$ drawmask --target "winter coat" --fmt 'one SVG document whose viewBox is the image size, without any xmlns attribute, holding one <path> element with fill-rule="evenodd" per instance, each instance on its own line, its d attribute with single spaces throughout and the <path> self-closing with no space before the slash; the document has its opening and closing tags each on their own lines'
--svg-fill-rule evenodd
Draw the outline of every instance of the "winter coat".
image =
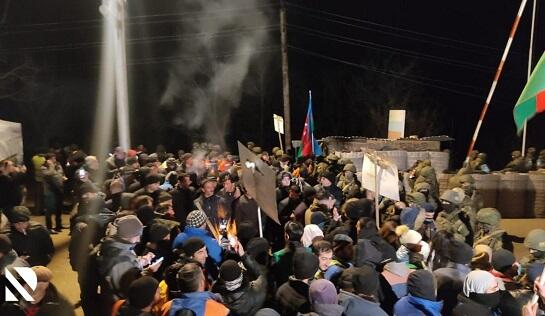
<svg viewBox="0 0 545 316">
<path fill-rule="evenodd" d="M 172 197 L 173 209 L 175 213 L 175 217 L 178 222 L 180 222 L 182 229 L 185 227 L 186 218 L 188 214 L 192 211 L 194 207 L 193 205 L 193 201 L 195 197 L 195 192 L 191 187 L 187 189 L 177 187 L 169 193 L 173 196 Z"/>
<path fill-rule="evenodd" d="M 47 266 L 51 260 L 55 251 L 53 243 L 50 235 L 46 228 L 42 225 L 37 223 L 31 222 L 25 234 L 18 231 L 12 227 L 8 235 L 12 243 L 12 247 L 20 257 L 29 256 L 26 260 L 30 266 L 34 266 L 38 265 Z"/>
<path fill-rule="evenodd" d="M 298 316 L 339 316 L 343 315 L 344 309 L 343 307 L 337 304 L 313 304 L 312 307 L 312 312 L 306 313 L 298 313 Z"/>
<path fill-rule="evenodd" d="M 284 316 L 297 315 L 298 312 L 305 313 L 310 312 L 309 291 L 309 284 L 299 280 L 291 279 L 278 288 L 276 295 L 276 301 L 278 301 L 280 314 Z"/>
<path fill-rule="evenodd" d="M 263 305 L 265 301 L 267 293 L 267 277 L 265 269 L 258 264 L 254 259 L 247 255 L 242 257 L 242 261 L 249 274 L 257 277 L 256 281 L 248 282 L 243 282 L 243 285 L 238 289 L 234 291 L 228 291 L 222 279 L 219 279 L 212 288 L 212 292 L 220 294 L 224 303 L 230 310 L 233 315 L 249 316 L 255 314 Z M 246 274 L 245 273 L 244 278 L 250 278 L 250 275 Z"/>
<path fill-rule="evenodd" d="M 437 282 L 437 299 L 444 301 L 443 310 L 443 315 L 451 315 L 453 309 L 458 303 L 457 299 L 459 294 L 462 292 L 464 280 L 467 275 L 471 270 L 470 268 L 464 265 L 449 262 L 446 267 L 437 269 L 438 270 L 432 271 Z"/>
<path fill-rule="evenodd" d="M 441 316 L 442 302 L 433 301 L 418 297 L 409 295 L 400 299 L 394 306 L 394 315 L 407 316 L 417 316 L 421 315 L 430 316 Z"/>
<path fill-rule="evenodd" d="M 458 294 L 458 300 L 459 304 L 453 309 L 452 313 L 453 315 L 468 316 L 497 316 L 502 315 L 493 311 L 488 307 L 484 305 L 478 303 L 474 301 L 462 294 Z"/>
<path fill-rule="evenodd" d="M 229 309 L 222 304 L 221 303 L 221 299 L 219 295 L 209 292 L 194 292 L 182 294 L 180 298 L 177 298 L 172 301 L 170 309 L 169 316 L 175 316 L 179 310 L 188 309 L 192 311 L 197 316 L 220 316 L 229 314 Z"/>
<path fill-rule="evenodd" d="M 362 298 L 354 294 L 341 290 L 338 296 L 339 304 L 345 308 L 344 315 L 347 316 L 384 316 L 389 315 L 381 308 L 379 303 L 373 302 Z"/>
<path fill-rule="evenodd" d="M 0 308 L 0 315 L 20 316 L 35 315 L 37 314 L 42 315 L 75 316 L 74 307 L 65 297 L 60 294 L 54 285 L 50 283 L 42 300 L 37 304 L 29 304 L 26 302 L 4 302 Z"/>
<path fill-rule="evenodd" d="M 121 290 L 120 283 L 123 276 L 127 271 L 134 268 L 138 269 L 142 269 L 133 250 L 134 244 L 129 243 L 114 237 L 105 237 L 99 247 L 99 251 L 97 259 L 99 272 L 100 276 L 106 280 L 114 292 Z"/>
<path fill-rule="evenodd" d="M 183 232 L 178 235 L 174 240 L 173 245 L 173 249 L 176 248 L 181 249 L 184 241 L 191 237 L 197 237 L 201 239 L 205 243 L 208 253 L 209 257 L 214 260 L 217 265 L 222 261 L 222 249 L 219 245 L 217 240 L 215 239 L 204 229 L 192 227 L 186 227 Z"/>
<path fill-rule="evenodd" d="M 292 245 L 288 246 L 283 249 L 276 252 L 273 255 L 274 264 L 272 268 L 273 275 L 276 281 L 276 285 L 277 287 L 287 282 L 290 276 L 293 275 L 293 256 L 296 250 L 303 247 L 300 242 L 292 242 Z M 310 252 L 310 248 L 304 248 L 305 250 Z"/>
<path fill-rule="evenodd" d="M 362 230 L 359 235 L 357 239 L 365 239 L 369 241 L 382 255 L 382 259 L 381 261 L 389 259 L 396 260 L 396 249 L 380 236 L 377 232 L 367 231 Z"/>
</svg>

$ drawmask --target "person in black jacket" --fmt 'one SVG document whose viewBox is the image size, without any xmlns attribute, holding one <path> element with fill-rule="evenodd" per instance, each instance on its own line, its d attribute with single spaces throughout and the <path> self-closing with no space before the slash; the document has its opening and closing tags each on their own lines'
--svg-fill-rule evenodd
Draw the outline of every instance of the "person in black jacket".
<svg viewBox="0 0 545 316">
<path fill-rule="evenodd" d="M 183 230 L 185 227 L 185 221 L 187 216 L 194 208 L 193 202 L 196 196 L 195 190 L 191 185 L 192 183 L 190 175 L 183 173 L 178 176 L 178 182 L 174 190 L 171 191 L 173 206 L 174 211 L 176 220 L 180 222 L 181 229 Z"/>
<path fill-rule="evenodd" d="M 237 262 L 233 260 L 228 260 L 223 263 L 220 268 L 219 280 L 214 284 L 211 291 L 220 294 L 224 303 L 230 310 L 233 315 L 249 316 L 255 314 L 264 304 L 267 294 L 267 277 L 265 268 L 257 263 L 251 256 L 245 253 L 242 246 L 239 242 L 237 246 L 237 251 L 247 271 L 243 271 Z"/>
<path fill-rule="evenodd" d="M 46 266 L 51 260 L 55 250 L 53 244 L 52 240 L 48 231 L 43 225 L 34 222 L 30 222 L 30 210 L 24 206 L 17 206 L 13 208 L 12 218 L 11 222 L 12 226 L 8 236 L 12 242 L 13 248 L 19 256 L 26 260 L 31 266 L 39 265 Z"/>
</svg>

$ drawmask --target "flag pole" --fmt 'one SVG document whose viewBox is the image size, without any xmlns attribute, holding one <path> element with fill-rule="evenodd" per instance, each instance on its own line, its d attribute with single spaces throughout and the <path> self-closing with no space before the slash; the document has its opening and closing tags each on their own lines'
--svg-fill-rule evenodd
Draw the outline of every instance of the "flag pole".
<svg viewBox="0 0 545 316">
<path fill-rule="evenodd" d="M 522 0 L 518 12 L 511 29 L 508 40 L 499 64 L 491 87 L 485 102 L 475 130 L 468 150 L 466 158 L 466 162 L 468 162 L 470 153 L 473 151 L 481 126 L 496 88 L 499 79 L 503 70 L 503 67 L 511 46 L 512 42 L 520 21 L 520 19 L 524 10 L 527 0 Z"/>
<path fill-rule="evenodd" d="M 312 121 L 313 124 L 313 115 L 312 111 L 310 111 L 310 119 L 312 116 L 312 120 L 310 120 L 309 120 L 308 124 L 309 124 L 308 128 L 310 132 L 311 140 L 312 155 L 314 155 L 314 139 L 313 130 L 314 126 L 313 125 L 311 129 L 311 121 Z M 309 90 L 309 107 L 313 106 L 312 105 L 312 97 L 311 90 Z M 311 110 L 311 108 L 309 109 Z"/>
<path fill-rule="evenodd" d="M 528 70 L 527 75 L 528 81 L 530 78 L 532 69 L 532 65 L 533 41 L 535 26 L 536 10 L 537 0 L 534 0 L 533 3 L 532 15 L 530 35 L 529 53 L 528 58 Z M 521 150 L 522 156 L 525 156 L 526 145 L 527 129 L 527 120 L 525 120 L 523 129 L 522 148 Z"/>
</svg>

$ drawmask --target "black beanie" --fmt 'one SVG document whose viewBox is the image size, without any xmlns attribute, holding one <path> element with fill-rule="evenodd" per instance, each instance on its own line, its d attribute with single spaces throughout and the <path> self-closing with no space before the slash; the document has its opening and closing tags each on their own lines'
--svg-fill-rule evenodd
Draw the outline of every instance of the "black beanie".
<svg viewBox="0 0 545 316">
<path fill-rule="evenodd" d="M 205 244 L 202 239 L 201 239 L 197 237 L 191 237 L 189 238 L 183 242 L 182 248 L 185 254 L 190 257 L 194 255 L 195 252 L 204 247 L 205 247 Z"/>
<path fill-rule="evenodd" d="M 170 233 L 170 229 L 166 225 L 159 223 L 155 223 L 150 227 L 149 232 L 149 240 L 152 242 L 158 242 L 164 239 Z"/>
<path fill-rule="evenodd" d="M 500 249 L 492 253 L 492 265 L 495 270 L 500 272 L 502 273 L 504 272 L 513 265 L 516 261 L 516 259 L 512 252 L 509 251 L 505 249 Z"/>
<path fill-rule="evenodd" d="M 377 291 L 379 283 L 378 275 L 376 271 L 369 266 L 365 265 L 357 268 L 354 271 L 352 279 L 353 287 L 357 294 L 371 295 L 375 295 Z"/>
<path fill-rule="evenodd" d="M 0 253 L 4 254 L 5 255 L 7 254 L 13 249 L 11 241 L 8 236 L 4 234 L 0 234 Z"/>
<path fill-rule="evenodd" d="M 128 299 L 131 306 L 141 309 L 146 307 L 153 303 L 156 292 L 159 285 L 158 281 L 152 277 L 144 276 L 132 282 L 128 290 Z"/>
<path fill-rule="evenodd" d="M 336 183 L 335 178 L 336 180 L 336 175 L 332 172 L 328 170 L 325 170 L 321 175 L 321 177 L 323 177 L 327 179 L 334 185 Z"/>
<path fill-rule="evenodd" d="M 153 208 L 148 205 L 142 205 L 137 209 L 136 214 L 137 216 L 144 226 L 148 226 L 156 216 L 154 212 Z"/>
<path fill-rule="evenodd" d="M 311 279 L 319 269 L 319 261 L 317 257 L 313 254 L 302 249 L 296 251 L 293 257 L 293 269 L 295 278 L 300 280 Z"/>
<path fill-rule="evenodd" d="M 248 221 L 244 221 L 237 225 L 237 236 L 240 240 L 247 241 L 248 241 L 257 235 L 258 232 L 257 229 L 251 222 Z"/>
<path fill-rule="evenodd" d="M 267 239 L 259 237 L 254 237 L 256 238 L 253 238 L 247 243 L 246 248 L 246 253 L 251 256 L 256 257 L 262 254 L 268 254 L 269 250 L 269 244 Z"/>
<path fill-rule="evenodd" d="M 31 214 L 28 208 L 24 206 L 15 206 L 12 211 L 12 216 L 10 217 L 10 221 L 12 224 L 22 222 L 26 222 L 30 220 L 30 218 Z"/>
<path fill-rule="evenodd" d="M 473 248 L 464 242 L 458 240 L 454 240 L 450 242 L 449 247 L 448 254 L 449 252 L 450 261 L 461 264 L 468 264 L 472 261 L 473 253 Z"/>
<path fill-rule="evenodd" d="M 144 180 L 144 185 L 146 186 L 155 183 L 161 183 L 161 177 L 157 175 L 150 174 L 146 176 Z"/>
<path fill-rule="evenodd" d="M 236 261 L 229 259 L 231 260 L 226 260 L 221 266 L 219 275 L 222 280 L 227 281 L 233 281 L 240 277 L 242 270 L 241 268 Z"/>
<path fill-rule="evenodd" d="M 432 301 L 435 301 L 436 297 L 436 282 L 431 272 L 427 270 L 417 270 L 409 274 L 407 282 L 407 289 L 409 293 L 413 296 L 421 298 Z"/>
</svg>

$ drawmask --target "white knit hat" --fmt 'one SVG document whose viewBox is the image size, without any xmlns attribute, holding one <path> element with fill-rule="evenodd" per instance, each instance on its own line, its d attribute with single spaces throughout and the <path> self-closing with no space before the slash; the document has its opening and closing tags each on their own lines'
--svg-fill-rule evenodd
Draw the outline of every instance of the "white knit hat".
<svg viewBox="0 0 545 316">
<path fill-rule="evenodd" d="M 399 237 L 400 242 L 402 245 L 411 244 L 418 244 L 422 239 L 422 238 L 421 234 L 416 231 L 412 230 L 410 230 L 408 226 L 405 225 L 401 225 L 396 227 L 396 233 Z"/>
</svg>

